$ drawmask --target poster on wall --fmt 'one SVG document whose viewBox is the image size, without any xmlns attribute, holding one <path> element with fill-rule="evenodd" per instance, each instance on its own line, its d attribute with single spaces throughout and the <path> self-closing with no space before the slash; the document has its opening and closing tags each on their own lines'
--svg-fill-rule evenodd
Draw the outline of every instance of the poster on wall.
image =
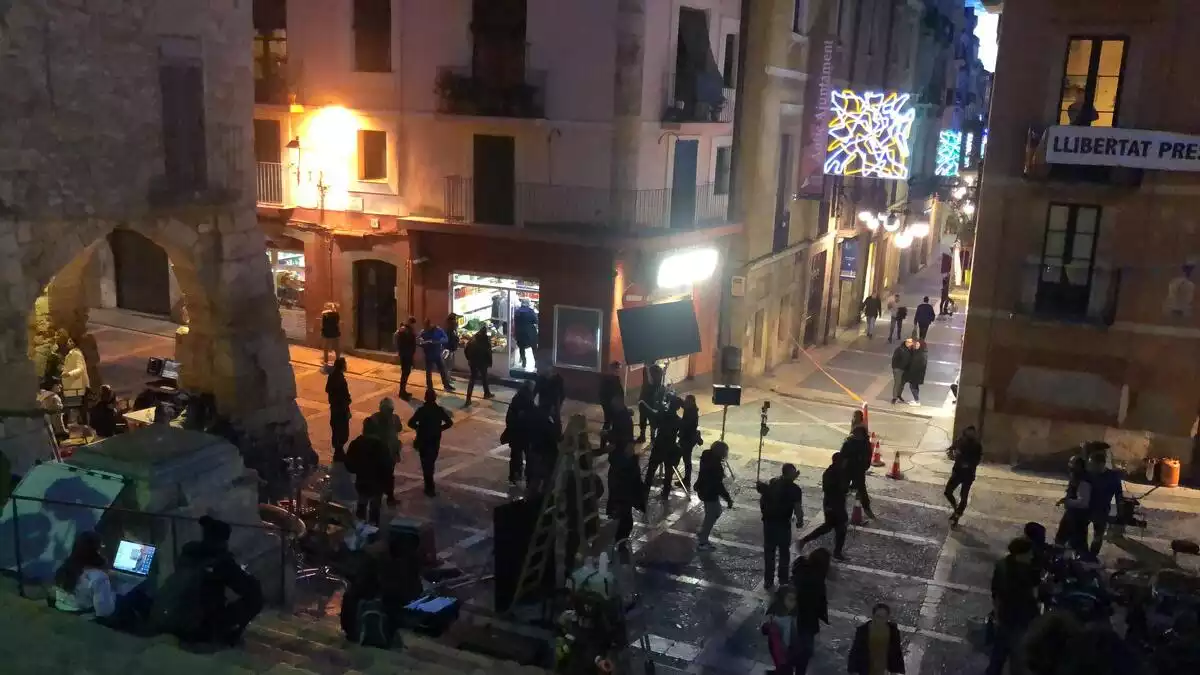
<svg viewBox="0 0 1200 675">
<path fill-rule="evenodd" d="M 603 314 L 602 310 L 561 305 L 556 305 L 554 309 L 554 332 L 553 357 L 555 366 L 579 370 L 600 371 L 602 366 L 601 337 Z"/>
<path fill-rule="evenodd" d="M 840 246 L 841 255 L 840 268 L 840 278 L 843 280 L 856 280 L 858 273 L 858 261 L 859 243 L 857 238 L 851 238 L 843 241 Z"/>
</svg>

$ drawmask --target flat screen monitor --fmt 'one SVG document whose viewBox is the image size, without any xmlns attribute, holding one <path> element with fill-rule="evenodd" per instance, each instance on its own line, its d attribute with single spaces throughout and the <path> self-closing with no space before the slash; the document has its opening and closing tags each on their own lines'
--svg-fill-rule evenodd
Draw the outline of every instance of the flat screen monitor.
<svg viewBox="0 0 1200 675">
<path fill-rule="evenodd" d="M 630 364 L 647 364 L 666 359 L 700 352 L 701 344 L 697 319 L 692 301 L 688 299 L 678 301 L 617 310 L 625 361 Z"/>
</svg>

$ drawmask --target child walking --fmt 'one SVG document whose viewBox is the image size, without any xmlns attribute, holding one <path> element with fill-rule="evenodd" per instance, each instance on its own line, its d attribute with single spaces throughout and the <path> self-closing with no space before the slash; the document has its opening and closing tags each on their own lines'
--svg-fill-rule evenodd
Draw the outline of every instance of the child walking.
<svg viewBox="0 0 1200 675">
<path fill-rule="evenodd" d="M 795 589 L 789 585 L 782 585 L 777 590 L 767 611 L 766 621 L 762 627 L 762 633 L 767 636 L 768 645 L 775 668 L 773 672 L 777 675 L 796 675 L 798 662 L 799 640 L 799 629 L 796 618 L 797 598 Z"/>
</svg>

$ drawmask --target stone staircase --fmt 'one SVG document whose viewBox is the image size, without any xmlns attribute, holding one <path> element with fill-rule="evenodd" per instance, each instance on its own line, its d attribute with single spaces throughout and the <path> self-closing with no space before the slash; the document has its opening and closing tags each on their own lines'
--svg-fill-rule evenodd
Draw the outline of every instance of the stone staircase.
<svg viewBox="0 0 1200 675">
<path fill-rule="evenodd" d="M 118 633 L 84 618 L 57 612 L 41 601 L 22 598 L 16 592 L 15 584 L 7 581 L 0 585 L 0 671 L 8 675 L 40 675 L 44 673 L 62 673 L 66 675 L 128 675 L 132 673 L 170 673 L 174 675 L 389 675 L 400 672 L 415 675 L 548 675 L 545 670 L 451 648 L 428 638 L 403 632 L 404 649 L 387 651 L 346 644 L 335 622 L 317 622 L 266 610 L 249 628 L 243 647 L 205 655 L 182 650 L 172 637 L 144 638 Z"/>
</svg>

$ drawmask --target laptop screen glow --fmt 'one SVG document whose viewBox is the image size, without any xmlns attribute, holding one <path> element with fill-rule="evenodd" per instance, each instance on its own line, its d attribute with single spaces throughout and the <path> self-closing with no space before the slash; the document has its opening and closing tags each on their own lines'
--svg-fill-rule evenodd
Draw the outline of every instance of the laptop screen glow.
<svg viewBox="0 0 1200 675">
<path fill-rule="evenodd" d="M 120 571 L 142 576 L 148 575 L 156 552 L 156 547 L 126 540 L 121 540 L 113 564 L 113 568 Z"/>
</svg>

